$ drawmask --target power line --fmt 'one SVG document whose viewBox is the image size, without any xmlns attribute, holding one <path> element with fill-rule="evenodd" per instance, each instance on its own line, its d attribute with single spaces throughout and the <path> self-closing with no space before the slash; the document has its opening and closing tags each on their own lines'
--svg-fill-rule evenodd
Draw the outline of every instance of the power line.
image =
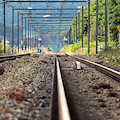
<svg viewBox="0 0 120 120">
<path fill-rule="evenodd" d="M 45 3 L 47 2 L 52 3 L 58 2 L 56 3 L 63 3 L 64 2 L 69 3 L 73 2 L 72 3 L 74 2 L 75 3 L 88 2 L 87 0 L 83 1 L 84 0 L 78 1 L 69 1 L 71 0 L 65 1 L 60 0 L 58 1 L 51 0 L 47 1 L 38 1 L 34 0 L 34 1 L 33 0 L 29 1 L 21 0 L 23 1 L 16 1 L 10 0 L 6 0 L 6 4 L 8 2 L 12 2 L 10 3 L 14 2 L 14 3 L 18 2 L 23 3 L 24 1 L 24 3 L 28 2 L 37 2 L 35 3 L 39 2 L 40 3 L 41 2 L 42 3 L 46 2 Z"/>
</svg>

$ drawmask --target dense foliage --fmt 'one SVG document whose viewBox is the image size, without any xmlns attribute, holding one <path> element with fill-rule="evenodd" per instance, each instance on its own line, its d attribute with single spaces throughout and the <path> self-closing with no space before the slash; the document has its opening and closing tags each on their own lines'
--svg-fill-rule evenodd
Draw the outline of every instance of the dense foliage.
<svg viewBox="0 0 120 120">
<path fill-rule="evenodd" d="M 107 64 L 109 60 L 110 61 L 111 61 L 118 65 L 119 64 L 120 66 L 120 49 L 119 49 L 115 46 L 113 46 L 113 47 L 107 50 L 108 51 L 104 50 L 97 55 L 99 58 L 107 60 L 106 61 Z"/>
<path fill-rule="evenodd" d="M 112 45 L 111 46 L 118 44 L 118 35 L 119 31 L 118 31 L 116 26 L 120 25 L 120 0 L 108 0 L 108 30 L 108 45 Z M 81 40 L 82 22 L 82 10 L 80 10 L 80 18 L 78 18 L 79 16 L 77 15 L 77 29 L 80 28 L 80 43 L 77 38 L 77 42 L 78 40 L 77 44 L 75 40 L 76 38 L 76 19 L 75 17 L 71 23 L 72 25 L 72 39 L 74 42 L 74 44 L 66 46 L 65 46 L 63 50 L 66 51 L 73 52 L 77 52 L 77 51 L 81 46 Z M 98 17 L 98 45 L 100 45 L 100 43 L 104 43 L 105 38 L 104 34 L 105 36 L 105 0 L 99 0 Z M 90 5 L 90 45 L 91 51 L 94 47 L 94 51 L 95 53 L 95 48 L 96 42 L 95 44 L 96 38 L 96 0 L 94 0 Z M 87 41 L 88 24 L 88 6 L 84 7 L 84 26 L 83 43 L 84 44 L 83 47 L 86 48 L 87 48 L 88 40 Z M 80 25 L 79 27 L 78 21 L 80 19 Z M 102 29 L 102 35 L 101 32 L 101 27 Z M 77 34 L 79 34 L 78 32 Z"/>
<path fill-rule="evenodd" d="M 4 40 L 0 41 L 0 56 L 4 54 L 4 41 L 2 41 Z M 6 42 L 6 54 L 10 54 L 11 52 L 11 48 L 8 42 Z"/>
<path fill-rule="evenodd" d="M 110 31 L 108 34 L 108 40 L 109 38 L 109 34 L 110 32 L 110 40 L 117 42 L 118 42 L 118 31 L 116 27 L 116 26 L 120 25 L 120 0 L 108 0 L 108 14 L 109 30 Z M 100 42 L 103 42 L 104 41 L 105 27 L 105 0 L 99 0 L 98 18 L 98 25 L 99 35 L 98 37 Z M 91 27 L 90 32 L 91 32 L 90 37 L 91 35 L 90 40 L 92 41 L 90 42 L 95 41 L 96 37 L 95 38 L 96 26 L 96 0 L 95 0 L 91 3 L 90 8 L 90 23 Z M 84 36 L 87 36 L 88 24 L 88 7 L 86 7 L 88 6 L 84 7 Z M 75 18 L 72 22 L 72 33 L 74 36 L 76 29 L 75 31 L 76 27 L 75 29 L 76 24 L 76 20 Z M 80 31 L 82 31 L 82 11 L 80 11 L 80 26 L 77 27 L 80 27 Z M 100 33 L 100 29 L 101 25 L 103 28 L 103 34 L 101 37 Z M 81 33 L 80 34 L 81 36 Z"/>
</svg>

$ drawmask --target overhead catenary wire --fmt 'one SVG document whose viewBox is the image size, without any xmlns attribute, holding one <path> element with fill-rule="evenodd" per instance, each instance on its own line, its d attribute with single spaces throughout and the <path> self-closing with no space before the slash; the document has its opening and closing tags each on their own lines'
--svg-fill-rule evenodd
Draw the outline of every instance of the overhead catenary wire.
<svg viewBox="0 0 120 120">
<path fill-rule="evenodd" d="M 47 14 L 51 15 L 43 21 L 40 21 L 42 25 L 46 24 L 47 25 L 46 23 L 55 25 L 54 23 L 58 23 L 56 25 L 60 24 L 59 25 L 58 34 L 57 37 L 58 40 L 61 33 L 61 26 L 65 24 L 67 24 L 64 26 L 70 25 L 70 24 L 69 20 L 70 21 L 72 20 L 73 16 L 71 15 L 77 15 L 77 12 L 72 13 L 74 12 L 68 13 L 68 10 L 69 11 L 72 10 L 70 11 L 76 10 L 76 11 L 78 10 L 75 6 L 80 3 L 83 2 L 87 2 L 86 0 L 82 1 L 83 0 L 79 1 L 74 1 L 70 0 L 69 2 L 69 0 L 65 1 L 67 0 L 61 1 L 62 0 L 58 1 L 52 0 L 43 1 L 27 0 L 28 1 L 22 0 L 17 0 L 19 1 L 11 0 L 6 0 L 6 5 L 7 3 L 8 7 L 10 7 L 14 6 L 14 10 L 17 11 L 19 11 L 20 14 L 18 15 L 22 15 L 24 16 L 23 19 L 27 19 L 24 17 L 29 17 L 31 18 L 27 18 L 29 19 L 25 21 L 28 22 L 32 23 L 33 20 L 30 19 L 35 16 L 36 21 L 33 21 L 37 23 L 39 20 L 39 18 L 43 19 L 45 18 L 41 18 L 44 16 L 40 16 L 46 14 L 47 16 Z M 29 5 L 31 8 L 33 1 L 34 3 L 36 2 L 40 4 L 42 3 L 43 4 L 47 4 L 45 8 L 41 7 L 37 8 L 37 7 L 30 9 L 28 9 Z M 65 4 L 69 4 L 67 3 L 71 4 L 76 3 L 73 7 L 68 8 L 67 6 L 64 7 Z M 55 7 L 53 3 L 61 3 L 61 4 L 60 8 Z M 37 11 L 38 11 L 39 10 L 38 14 L 33 13 Z M 56 19 L 58 17 L 59 19 L 58 18 L 59 24 Z M 56 13 L 56 12 L 51 12 L 54 11 L 52 10 L 57 11 L 57 13 Z M 64 15 L 68 16 L 65 18 Z M 66 21 L 67 17 L 69 19 Z M 45 11 L 43 14 L 43 10 Z M 22 18 L 20 21 L 22 22 Z M 25 4 L 25 5 L 22 4 L 26 3 Z M 50 29 L 49 26 L 48 29 Z M 59 14 L 57 15 L 58 12 Z M 65 11 L 67 11 L 66 13 Z M 54 27 L 53 29 L 55 29 Z M 13 4 L 14 3 L 16 4 Z M 18 8 L 19 7 L 21 8 Z M 53 13 L 55 14 L 52 14 Z M 55 16 L 56 15 L 56 18 Z M 71 20 L 70 19 L 71 17 Z M 53 19 L 55 20 L 52 20 Z M 24 23 L 24 20 L 23 21 Z"/>
</svg>

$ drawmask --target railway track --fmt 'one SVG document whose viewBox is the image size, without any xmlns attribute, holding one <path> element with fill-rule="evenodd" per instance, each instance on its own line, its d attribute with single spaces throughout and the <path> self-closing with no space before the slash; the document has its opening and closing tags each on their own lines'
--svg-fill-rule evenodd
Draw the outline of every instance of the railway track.
<svg viewBox="0 0 120 120">
<path fill-rule="evenodd" d="M 13 61 L 17 69 L 24 67 L 25 70 L 28 65 L 30 72 L 32 78 L 36 79 L 35 81 L 25 80 L 24 84 L 23 84 L 25 88 L 29 89 L 28 95 L 25 100 L 16 104 L 22 106 L 22 110 L 18 108 L 14 111 L 15 113 L 11 115 L 14 120 L 14 118 L 31 119 L 35 118 L 38 120 L 41 118 L 44 120 L 86 120 L 101 120 L 106 119 L 119 120 L 120 115 L 119 112 L 120 102 L 119 104 L 120 98 L 120 91 L 119 82 L 114 83 L 111 79 L 93 69 L 76 69 L 76 60 L 81 62 L 82 68 L 88 67 L 88 65 L 91 67 L 96 67 L 96 64 L 92 65 L 92 63 L 89 64 L 87 60 L 82 65 L 83 59 L 73 57 L 66 55 L 59 55 L 55 59 L 55 64 L 53 61 L 54 56 L 48 56 L 43 54 L 39 54 L 37 58 L 33 58 L 31 55 L 26 58 L 21 58 L 17 60 Z M 24 77 L 29 77 L 27 71 L 25 74 L 21 73 L 21 78 L 13 77 L 13 83 L 17 79 L 19 83 L 23 82 Z M 4 61 L 4 59 L 9 60 L 9 55 L 0 59 Z M 112 78 L 119 80 L 119 74 L 115 78 L 112 72 Z M 21 70 L 19 70 L 17 74 L 17 70 L 16 69 L 16 73 L 12 75 L 20 74 Z M 54 65 L 54 76 L 51 76 L 53 69 Z M 8 79 L 12 77 L 7 73 Z M 9 118 L 4 115 L 4 118 L 9 120 Z M 10 68 L 12 63 L 10 60 Z M 11 73 L 8 69 L 8 73 L 12 74 Z M 15 56 L 20 58 L 21 56 Z M 10 58 L 16 58 L 14 56 Z M 87 63 L 87 66 L 83 65 Z M 2 115 L 0 113 L 0 119 Z M 12 110 L 15 108 L 13 106 Z M 100 70 L 104 71 L 101 68 Z M 54 80 L 51 79 L 54 77 Z M 110 74 L 110 72 L 106 74 Z M 27 74 L 24 76 L 22 75 Z M 4 86 L 1 87 L 5 88 Z M 12 67 L 13 70 L 13 64 Z M 21 55 L 24 56 L 26 55 Z"/>
<path fill-rule="evenodd" d="M 108 76 L 109 76 L 114 79 L 120 81 L 120 72 L 114 70 L 99 64 L 92 62 L 88 60 L 83 59 L 79 57 L 74 57 L 76 56 L 73 57 L 72 55 L 72 58 L 76 59 L 76 60 L 81 62 L 99 71 L 100 72 L 101 72 L 107 75 Z"/>
<path fill-rule="evenodd" d="M 5 61 L 12 60 L 16 60 L 14 59 L 19 58 L 23 56 L 30 56 L 32 54 L 29 53 L 25 53 L 27 54 L 20 54 L 14 55 L 2 56 L 0 58 L 0 63 L 4 62 Z"/>
<path fill-rule="evenodd" d="M 113 83 L 105 82 L 104 78 L 110 80 L 104 76 L 102 80 L 98 80 L 96 83 L 89 85 L 93 79 L 92 76 L 94 76 L 93 69 L 86 69 L 76 70 L 74 65 L 76 60 L 89 66 L 94 68 L 99 71 L 115 79 L 116 80 L 120 80 L 120 73 L 116 71 L 112 70 L 108 68 L 92 62 L 77 57 L 73 57 L 66 55 L 61 56 L 59 55 L 58 59 L 56 56 L 56 64 L 54 78 L 54 84 L 53 89 L 54 87 L 53 93 L 51 110 L 51 119 L 49 120 L 80 120 L 78 119 L 83 120 L 89 119 L 90 120 L 97 119 L 101 120 L 105 118 L 108 119 L 108 118 L 112 118 L 113 120 L 117 120 L 117 118 L 115 118 L 111 115 L 109 115 L 109 110 L 106 109 L 111 109 L 108 103 L 112 99 L 108 97 L 112 97 L 116 99 L 119 97 L 115 94 L 119 94 L 114 91 L 115 88 L 111 85 L 115 83 Z M 91 80 L 85 81 L 87 80 L 82 81 L 81 79 L 85 79 L 88 74 L 91 74 L 91 76 Z M 62 93 L 60 93 L 61 89 L 66 91 L 61 95 L 66 95 L 65 97 L 61 96 L 58 96 Z M 61 102 L 61 97 L 64 98 L 66 105 L 65 104 Z M 62 89 L 60 86 L 58 82 L 62 83 Z M 66 108 L 67 113 L 63 111 Z M 81 74 L 85 74 L 85 78 L 82 78 L 84 75 Z M 99 74 L 97 71 L 96 77 L 98 73 Z M 98 89 L 95 91 L 93 90 Z M 71 62 L 70 63 L 70 64 L 67 63 Z M 90 72 L 87 71 L 91 70 L 90 71 Z M 102 75 L 103 74 L 99 75 L 102 76 Z M 108 99 L 108 101 L 105 100 Z M 84 66 L 83 64 L 81 65 Z M 104 93 L 105 90 L 105 95 Z"/>
</svg>

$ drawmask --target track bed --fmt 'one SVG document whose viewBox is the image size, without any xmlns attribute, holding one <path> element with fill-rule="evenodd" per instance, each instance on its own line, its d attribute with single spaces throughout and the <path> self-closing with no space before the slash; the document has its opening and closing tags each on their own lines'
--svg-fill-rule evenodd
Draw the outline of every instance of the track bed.
<svg viewBox="0 0 120 120">
<path fill-rule="evenodd" d="M 39 54 L 40 55 L 26 56 L 22 57 L 12 61 L 6 61 L 0 64 L 0 65 L 4 67 L 5 72 L 0 76 L 0 120 L 48 120 L 48 119 L 50 115 L 50 104 L 52 84 L 54 68 L 54 57 L 53 55 Z"/>
<path fill-rule="evenodd" d="M 55 55 L 45 54 L 35 54 L 37 55 L 26 56 L 13 60 L 0 63 L 0 65 L 4 71 L 2 75 L 0 75 L 0 120 L 47 120 L 51 118 L 51 111 L 53 110 L 51 106 L 51 102 L 56 105 L 58 104 L 51 100 L 54 100 L 51 95 L 56 94 L 58 97 L 58 92 L 55 88 L 55 93 L 52 89 L 53 87 L 53 80 L 54 76 L 57 76 L 57 71 L 53 69 L 56 68 L 54 63 L 55 59 Z M 80 65 L 84 68 L 79 70 L 75 69 L 75 62 L 77 61 L 70 56 L 64 54 L 62 55 L 57 55 L 60 63 L 63 80 L 63 85 L 64 85 L 68 103 L 68 105 L 71 117 L 71 120 L 119 120 L 120 118 L 120 82 L 116 81 L 113 79 L 99 72 L 92 68 L 91 68 L 84 64 Z M 59 107 L 56 107 L 57 109 L 55 113 L 59 112 Z M 56 83 L 54 87 L 57 88 L 57 84 Z M 56 116 L 52 113 L 52 117 Z"/>
<path fill-rule="evenodd" d="M 63 55 L 64 56 L 59 56 L 60 63 L 61 65 L 64 78 L 64 83 L 68 101 L 69 108 L 70 106 L 70 111 L 72 120 L 115 120 L 119 120 L 120 116 L 120 110 L 119 112 L 120 105 L 119 100 L 120 102 L 120 83 L 95 70 L 83 64 L 80 65 L 86 69 L 78 70 L 70 70 L 70 68 L 74 68 L 75 64 L 75 60 L 70 57 L 71 56 Z"/>
</svg>

